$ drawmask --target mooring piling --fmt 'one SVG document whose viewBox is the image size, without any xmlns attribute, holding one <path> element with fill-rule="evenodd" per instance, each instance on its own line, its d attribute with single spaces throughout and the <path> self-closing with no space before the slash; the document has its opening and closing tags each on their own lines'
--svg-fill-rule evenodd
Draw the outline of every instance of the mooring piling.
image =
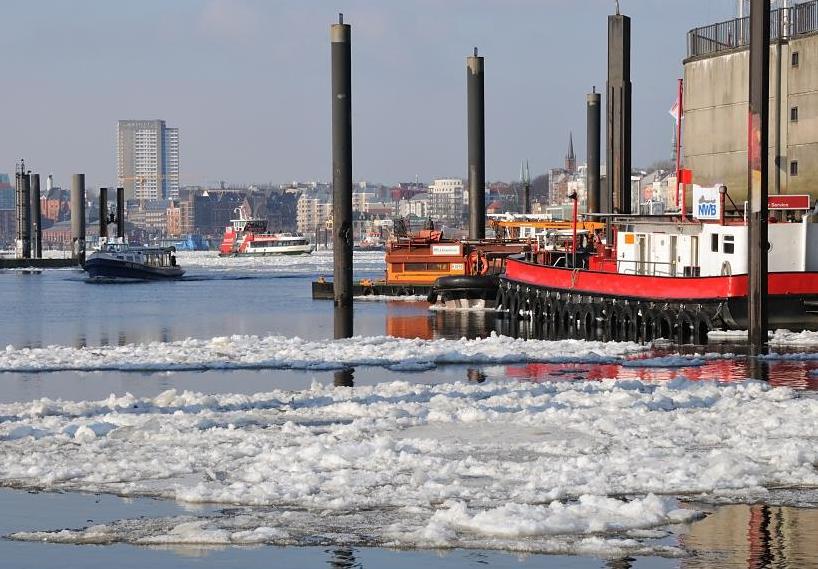
<svg viewBox="0 0 818 569">
<path fill-rule="evenodd" d="M 600 205 L 604 213 L 631 213 L 631 84 L 630 70 L 631 26 L 630 17 L 620 14 L 617 9 L 617 14 L 608 17 L 608 73 L 606 87 L 607 110 L 606 149 L 607 178 L 608 188 Z"/>
<path fill-rule="evenodd" d="M 99 190 L 99 238 L 107 238 L 108 220 L 108 206 L 107 193 L 108 189 L 102 186 Z"/>
<path fill-rule="evenodd" d="M 592 92 L 586 95 L 587 113 L 587 135 L 586 139 L 587 177 L 586 185 L 587 189 L 587 202 L 586 211 L 590 213 L 600 213 L 601 184 L 600 173 L 601 129 L 601 96 L 594 87 Z"/>
<path fill-rule="evenodd" d="M 469 240 L 480 240 L 485 238 L 485 118 L 484 91 L 484 58 L 478 55 L 476 46 L 472 56 L 467 57 L 466 63 L 467 81 L 467 113 L 468 135 L 468 186 L 469 208 Z"/>
<path fill-rule="evenodd" d="M 351 104 L 351 27 L 343 22 L 343 14 L 339 14 L 339 21 L 331 27 L 332 138 L 333 190 L 334 322 L 334 338 L 347 338 L 353 336 L 353 301 L 352 184 L 352 127 Z"/>
<path fill-rule="evenodd" d="M 72 257 L 78 264 L 84 264 L 85 260 L 85 174 L 74 174 L 72 179 L 71 198 L 71 224 L 72 246 Z"/>
<path fill-rule="evenodd" d="M 40 174 L 30 174 L 30 200 L 31 222 L 31 258 L 42 258 L 42 238 L 41 215 Z"/>
<path fill-rule="evenodd" d="M 29 173 L 25 171 L 25 163 L 21 161 L 20 171 L 16 174 L 17 188 L 17 258 L 31 259 L 31 211 L 30 182 Z"/>
<path fill-rule="evenodd" d="M 125 206 L 124 187 L 116 187 L 116 237 L 120 239 L 124 239 L 125 233 Z"/>
<path fill-rule="evenodd" d="M 768 294 L 768 220 L 769 216 L 768 193 L 769 91 L 770 4 L 770 0 L 750 0 L 750 51 L 748 161 L 748 193 L 750 204 L 748 235 L 749 290 L 748 295 L 749 336 L 750 348 L 756 353 L 761 352 L 767 343 L 768 325 L 767 300 Z"/>
</svg>

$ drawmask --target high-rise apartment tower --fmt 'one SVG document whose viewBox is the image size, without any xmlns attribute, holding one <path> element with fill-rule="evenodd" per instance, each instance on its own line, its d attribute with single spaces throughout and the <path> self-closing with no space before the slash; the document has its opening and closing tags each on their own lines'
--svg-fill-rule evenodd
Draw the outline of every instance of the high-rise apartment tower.
<svg viewBox="0 0 818 569">
<path fill-rule="evenodd" d="M 119 120 L 117 130 L 117 169 L 118 185 L 124 187 L 126 199 L 154 200 L 159 199 L 176 199 L 179 193 L 179 133 L 177 128 L 168 128 L 163 120 Z"/>
</svg>

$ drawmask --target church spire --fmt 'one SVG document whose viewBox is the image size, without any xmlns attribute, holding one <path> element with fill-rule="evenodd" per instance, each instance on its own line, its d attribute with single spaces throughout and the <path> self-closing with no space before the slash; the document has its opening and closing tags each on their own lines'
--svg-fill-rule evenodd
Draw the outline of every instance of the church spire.
<svg viewBox="0 0 818 569">
<path fill-rule="evenodd" d="M 574 153 L 572 132 L 569 130 L 569 141 L 568 152 L 565 158 L 565 170 L 572 173 L 576 171 L 576 158 Z"/>
</svg>

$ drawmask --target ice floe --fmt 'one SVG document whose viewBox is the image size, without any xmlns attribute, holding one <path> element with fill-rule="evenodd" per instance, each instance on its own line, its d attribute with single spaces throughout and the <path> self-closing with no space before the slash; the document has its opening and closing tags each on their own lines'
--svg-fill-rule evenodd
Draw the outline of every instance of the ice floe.
<svg viewBox="0 0 818 569">
<path fill-rule="evenodd" d="M 215 395 L 170 391 L 151 398 L 113 395 L 102 401 L 37 401 L 0 405 L 0 484 L 16 487 L 116 493 L 127 496 L 156 496 L 183 502 L 224 504 L 226 509 L 213 515 L 123 521 L 82 529 L 13 534 L 13 538 L 81 543 L 340 544 L 411 547 L 477 547 L 509 550 L 609 554 L 649 552 L 677 556 L 681 550 L 646 541 L 658 528 L 696 518 L 696 511 L 679 505 L 668 496 L 692 495 L 705 500 L 764 499 L 769 489 L 818 487 L 818 447 L 808 434 L 818 420 L 818 399 L 804 393 L 751 381 L 731 384 L 677 379 L 667 382 L 622 381 L 419 385 L 401 381 L 351 388 L 314 385 L 309 389 L 249 395 Z"/>
<path fill-rule="evenodd" d="M 308 255 L 251 256 L 247 257 L 219 257 L 215 251 L 195 252 L 187 252 L 181 251 L 177 253 L 179 264 L 189 271 L 194 271 L 205 269 L 210 273 L 237 271 L 255 273 L 281 273 L 311 275 L 332 274 L 333 266 L 333 260 L 332 251 L 321 250 Z M 365 273 L 376 272 L 385 270 L 384 251 L 371 251 L 353 252 L 355 272 Z"/>
<path fill-rule="evenodd" d="M 434 340 L 404 339 L 385 336 L 373 337 L 358 337 L 342 340 L 310 340 L 280 336 L 260 336 L 237 335 L 206 340 L 190 339 L 173 342 L 90 347 L 50 346 L 43 348 L 17 348 L 8 345 L 0 354 L 0 372 L 97 371 L 113 370 L 154 371 L 227 369 L 340 369 L 351 365 L 380 366 L 398 370 L 428 369 L 440 364 L 467 363 L 578 362 L 607 362 L 648 349 L 635 343 L 589 342 L 578 340 L 545 341 L 516 339 L 494 334 L 484 339 Z"/>
</svg>

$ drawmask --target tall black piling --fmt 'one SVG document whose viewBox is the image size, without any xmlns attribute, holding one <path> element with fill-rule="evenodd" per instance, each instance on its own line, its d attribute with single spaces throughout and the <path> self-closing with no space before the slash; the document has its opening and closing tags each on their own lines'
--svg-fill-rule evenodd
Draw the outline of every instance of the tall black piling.
<svg viewBox="0 0 818 569">
<path fill-rule="evenodd" d="M 72 179 L 71 198 L 71 224 L 72 246 L 72 257 L 78 264 L 84 264 L 85 258 L 85 174 L 74 174 Z"/>
<path fill-rule="evenodd" d="M 469 240 L 480 240 L 485 238 L 485 223 L 486 219 L 485 204 L 485 125 L 484 86 L 484 58 L 478 55 L 476 46 L 472 56 L 467 57 L 466 65 L 467 81 L 467 114 L 468 136 L 468 186 L 469 208 Z"/>
<path fill-rule="evenodd" d="M 531 182 L 528 161 L 526 160 L 525 164 L 521 168 L 523 172 L 522 176 L 523 194 L 523 214 L 531 214 L 530 192 Z"/>
<path fill-rule="evenodd" d="M 750 348 L 755 353 L 761 352 L 768 341 L 768 317 L 767 308 L 768 286 L 768 220 L 769 216 L 768 197 L 769 91 L 770 4 L 770 0 L 750 0 L 750 49 L 748 165 L 748 193 L 750 204 L 748 235 L 749 290 L 748 295 L 749 335 Z"/>
<path fill-rule="evenodd" d="M 102 186 L 99 190 L 99 238 L 107 238 L 108 232 L 107 233 L 108 225 L 108 206 L 107 193 L 108 189 Z"/>
<path fill-rule="evenodd" d="M 22 174 L 21 199 L 22 208 L 21 217 L 21 230 L 22 252 L 22 258 L 31 259 L 31 184 L 30 173 L 26 172 Z"/>
<path fill-rule="evenodd" d="M 20 171 L 16 174 L 17 192 L 16 196 L 17 240 L 17 258 L 31 259 L 31 221 L 30 198 L 30 181 L 28 173 L 25 170 L 25 164 L 21 161 Z"/>
<path fill-rule="evenodd" d="M 339 23 L 331 25 L 332 109 L 333 212 L 334 298 L 334 338 L 348 338 L 353 336 L 353 309 L 352 196 L 352 127 L 351 104 L 351 27 L 343 22 L 343 14 L 339 14 Z"/>
<path fill-rule="evenodd" d="M 125 198 L 124 187 L 116 187 L 116 237 L 124 240 L 125 232 Z"/>
<path fill-rule="evenodd" d="M 608 17 L 608 52 L 607 103 L 606 156 L 608 188 L 600 205 L 603 212 L 629 214 L 631 210 L 631 89 L 630 71 L 631 25 L 629 17 L 619 14 L 617 9 L 617 14 Z"/>
<path fill-rule="evenodd" d="M 587 177 L 586 185 L 587 191 L 587 200 L 586 211 L 590 213 L 600 213 L 600 201 L 601 197 L 600 180 L 601 125 L 601 96 L 594 88 L 591 93 L 586 95 L 587 111 L 587 135 L 586 139 Z"/>
<path fill-rule="evenodd" d="M 30 174 L 30 200 L 31 222 L 31 256 L 38 259 L 42 257 L 42 238 L 41 215 L 40 174 Z"/>
</svg>

